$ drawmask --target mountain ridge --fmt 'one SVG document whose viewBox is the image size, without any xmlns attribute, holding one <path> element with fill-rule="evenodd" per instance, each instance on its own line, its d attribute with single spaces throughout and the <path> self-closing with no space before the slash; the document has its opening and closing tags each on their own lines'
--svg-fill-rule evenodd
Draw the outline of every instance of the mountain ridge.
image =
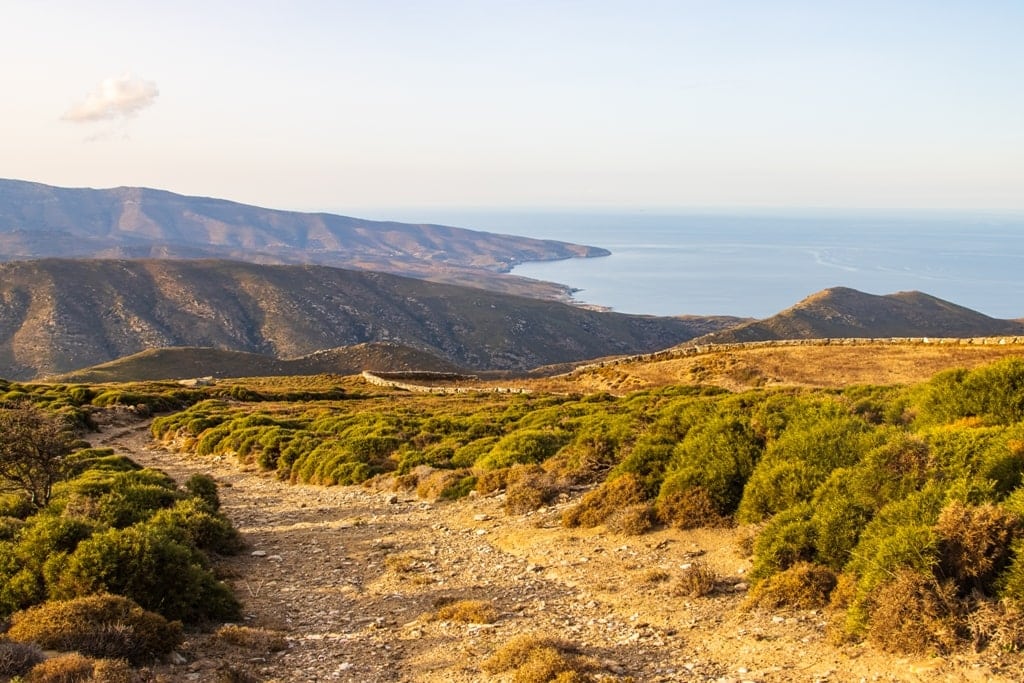
<svg viewBox="0 0 1024 683">
<path fill-rule="evenodd" d="M 833 287 L 814 293 L 774 316 L 741 324 L 736 327 L 690 340 L 686 345 L 800 339 L 871 337 L 967 337 L 1024 334 L 1024 325 L 1021 321 L 996 319 L 959 305 L 922 292 L 910 291 L 881 295 L 868 294 L 848 287 Z"/>
<path fill-rule="evenodd" d="M 569 298 L 571 288 L 508 274 L 515 265 L 525 262 L 606 256 L 611 252 L 597 247 L 424 223 L 418 224 L 367 220 L 323 212 L 313 213 L 270 209 L 217 198 L 189 196 L 152 188 L 122 187 L 105 189 L 56 187 L 22 180 L 0 179 L 0 261 L 52 258 L 164 258 L 187 259 L 216 258 L 275 264 L 312 264 L 391 273 L 435 281 L 489 288 L 498 291 L 563 300 Z"/>
<path fill-rule="evenodd" d="M 368 342 L 390 342 L 412 347 L 469 370 L 518 370 L 603 356 L 655 351 L 737 323 L 736 317 L 664 318 L 592 311 L 571 305 L 379 273 L 306 265 L 264 265 L 222 260 L 99 260 L 45 259 L 0 263 L 0 377 L 22 379 L 66 373 L 149 349 L 188 346 L 242 351 L 281 358 L 294 358 L 322 350 Z"/>
</svg>

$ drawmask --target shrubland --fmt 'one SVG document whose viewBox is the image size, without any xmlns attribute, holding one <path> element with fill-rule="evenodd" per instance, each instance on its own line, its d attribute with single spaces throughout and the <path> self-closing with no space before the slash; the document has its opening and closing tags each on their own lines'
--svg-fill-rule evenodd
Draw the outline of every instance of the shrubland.
<svg viewBox="0 0 1024 683">
<path fill-rule="evenodd" d="M 1013 358 L 975 369 L 947 371 L 922 384 L 907 386 L 856 386 L 843 389 L 758 389 L 737 393 L 701 386 L 669 386 L 623 395 L 470 394 L 429 396 L 391 392 L 317 401 L 204 399 L 153 422 L 154 437 L 200 455 L 235 457 L 293 483 L 390 485 L 441 500 L 504 491 L 508 514 L 521 514 L 562 501 L 566 526 L 605 526 L 614 533 L 641 534 L 659 525 L 683 528 L 742 525 L 755 529 L 751 608 L 832 606 L 837 639 L 872 639 L 885 647 L 945 652 L 967 643 L 997 642 L 993 634 L 1020 631 L 1024 584 L 1024 360 Z M 701 587 L 714 586 L 714 578 L 699 577 Z M 108 524 L 118 516 L 109 511 L 101 519 Z M 894 628 L 914 637 L 895 639 Z"/>
<path fill-rule="evenodd" d="M 238 534 L 219 510 L 216 482 L 199 474 L 180 487 L 163 472 L 144 468 L 109 449 L 93 449 L 76 438 L 100 395 L 91 389 L 61 388 L 44 391 L 31 386 L 27 392 L 0 402 L 0 580 L 0 622 L 10 626 L 0 640 L 0 676 L 27 674 L 29 680 L 71 680 L 69 671 L 88 671 L 89 680 L 114 680 L 111 667 L 145 663 L 169 653 L 181 639 L 182 627 L 238 618 L 239 604 L 226 585 L 214 578 L 213 563 L 218 555 L 233 553 L 241 547 Z M 77 652 L 77 659 L 54 659 L 42 664 L 34 660 L 32 647 Z M 64 401 L 78 394 L 82 403 Z"/>
</svg>

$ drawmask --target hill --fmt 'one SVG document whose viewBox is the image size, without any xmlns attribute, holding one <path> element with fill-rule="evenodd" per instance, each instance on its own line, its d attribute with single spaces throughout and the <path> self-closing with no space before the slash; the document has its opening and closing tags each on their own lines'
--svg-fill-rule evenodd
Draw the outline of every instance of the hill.
<svg viewBox="0 0 1024 683">
<path fill-rule="evenodd" d="M 885 295 L 872 295 L 848 288 L 837 287 L 823 290 L 770 318 L 746 323 L 730 329 L 693 340 L 692 344 L 725 343 L 795 339 L 910 337 L 975 337 L 1024 334 L 1024 322 L 995 319 L 978 312 L 920 292 L 902 292 Z"/>
<path fill-rule="evenodd" d="M 280 359 L 260 354 L 209 348 L 183 347 L 151 349 L 95 366 L 49 378 L 55 381 L 78 383 L 99 383 L 211 377 L 271 377 L 327 374 L 340 375 L 355 375 L 366 369 L 390 372 L 421 370 L 456 374 L 460 368 L 428 353 L 397 344 L 377 342 L 317 351 L 299 358 Z"/>
<path fill-rule="evenodd" d="M 563 304 L 390 275 L 315 266 L 270 266 L 227 261 L 89 260 L 46 260 L 0 264 L 0 378 L 21 379 L 62 373 L 103 363 L 148 349 L 171 347 L 207 347 L 293 359 L 320 350 L 371 342 L 390 342 L 409 346 L 466 369 L 519 370 L 610 355 L 643 353 L 665 348 L 738 321 L 733 318 L 662 318 L 593 311 Z"/>
<path fill-rule="evenodd" d="M 0 179 L 0 261 L 61 257 L 90 258 L 216 258 L 280 264 L 316 264 L 393 273 L 437 281 L 472 285 L 530 296 L 566 298 L 568 288 L 505 274 L 517 263 L 608 255 L 607 250 L 562 242 L 496 234 L 437 225 L 373 221 L 325 213 L 305 213 L 267 209 L 214 198 L 192 197 L 147 188 L 123 187 L 110 189 L 62 188 L 22 181 Z"/>
</svg>

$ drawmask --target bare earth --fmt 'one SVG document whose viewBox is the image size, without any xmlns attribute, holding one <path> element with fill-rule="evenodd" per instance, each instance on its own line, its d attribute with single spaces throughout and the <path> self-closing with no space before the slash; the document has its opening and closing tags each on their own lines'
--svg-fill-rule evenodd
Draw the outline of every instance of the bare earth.
<svg viewBox="0 0 1024 683">
<path fill-rule="evenodd" d="M 196 472 L 210 473 L 221 485 L 223 508 L 251 547 L 223 563 L 222 571 L 244 605 L 245 625 L 282 631 L 289 646 L 282 652 L 227 645 L 208 634 L 191 634 L 173 663 L 160 664 L 155 671 L 169 681 L 236 681 L 241 670 L 261 681 L 441 682 L 508 681 L 508 675 L 489 677 L 480 664 L 515 634 L 553 635 L 572 642 L 599 661 L 608 680 L 673 681 L 1021 681 L 1021 657 L 999 653 L 923 659 L 892 656 L 865 645 L 834 646 L 826 638 L 827 615 L 813 611 L 752 612 L 741 609 L 749 560 L 738 548 L 745 530 L 662 531 L 635 538 L 594 530 L 569 530 L 558 527 L 562 505 L 525 516 L 506 516 L 500 496 L 434 504 L 405 495 L 350 487 L 292 486 L 226 459 L 195 458 L 163 449 L 151 441 L 147 422 L 108 426 L 94 441 L 181 480 Z M 494 624 L 480 625 L 428 620 L 437 600 L 490 599 L 502 615 Z M 673 595 L 673 581 L 682 566 L 699 559 L 715 569 L 720 579 L 716 593 L 698 598 Z M 670 578 L 657 582 L 655 569 Z"/>
</svg>

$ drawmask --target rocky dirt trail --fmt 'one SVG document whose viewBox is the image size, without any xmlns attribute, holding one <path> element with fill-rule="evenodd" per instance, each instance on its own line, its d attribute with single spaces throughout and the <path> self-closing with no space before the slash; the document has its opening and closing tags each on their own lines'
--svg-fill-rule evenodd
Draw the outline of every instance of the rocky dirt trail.
<svg viewBox="0 0 1024 683">
<path fill-rule="evenodd" d="M 282 632 L 288 648 L 277 652 L 228 645 L 208 634 L 191 634 L 173 663 L 161 664 L 155 671 L 168 681 L 240 681 L 463 682 L 510 679 L 485 675 L 480 664 L 517 633 L 555 636 L 571 642 L 595 659 L 608 680 L 666 681 L 1020 681 L 1020 671 L 997 656 L 920 659 L 893 657 L 864 646 L 835 647 L 826 641 L 826 617 L 812 611 L 751 612 L 741 609 L 749 560 L 736 550 L 741 532 L 730 530 L 685 532 L 667 530 L 635 538 L 558 526 L 562 505 L 525 516 L 506 516 L 500 496 L 434 504 L 407 495 L 348 487 L 292 486 L 227 459 L 196 458 L 164 449 L 150 439 L 148 421 L 107 426 L 93 444 L 112 447 L 143 465 L 163 470 L 180 482 L 195 472 L 209 473 L 219 481 L 223 510 L 242 534 L 249 548 L 223 562 L 222 572 L 244 605 L 245 625 Z M 491 625 L 427 619 L 441 602 L 468 599 L 490 600 L 501 616 Z M 673 581 L 683 567 L 699 559 L 719 575 L 718 590 L 706 597 L 690 598 L 673 591 Z"/>
</svg>

